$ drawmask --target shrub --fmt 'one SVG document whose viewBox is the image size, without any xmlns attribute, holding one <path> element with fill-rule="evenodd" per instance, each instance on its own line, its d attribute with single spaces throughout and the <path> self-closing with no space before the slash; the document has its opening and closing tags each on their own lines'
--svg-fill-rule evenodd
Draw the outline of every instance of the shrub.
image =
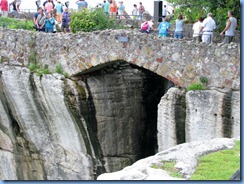
<svg viewBox="0 0 244 184">
<path fill-rule="evenodd" d="M 61 63 L 58 63 L 55 67 L 55 72 L 63 75 L 63 69 Z"/>
<path fill-rule="evenodd" d="M 93 8 L 89 9 L 84 9 L 80 11 L 76 12 L 73 12 L 71 15 L 71 19 L 70 26 L 73 33 L 76 33 L 80 31 L 88 32 L 92 31 L 108 29 L 116 29 L 125 28 L 122 26 L 118 25 L 115 19 L 110 18 L 104 13 L 103 9 L 95 8 L 96 9 Z"/>
<path fill-rule="evenodd" d="M 0 25 L 1 27 L 5 27 L 11 29 L 21 29 L 30 30 L 34 30 L 33 26 L 33 22 L 32 21 L 22 20 L 10 18 L 0 17 Z"/>
<path fill-rule="evenodd" d="M 39 64 L 34 63 L 30 63 L 29 68 L 30 71 L 34 73 L 38 76 L 40 76 L 44 74 L 51 74 L 51 73 L 48 68 L 48 65 L 45 65 L 43 69 Z"/>
<path fill-rule="evenodd" d="M 69 76 L 69 75 L 66 71 L 64 74 L 65 79 L 66 78 L 70 77 Z"/>
<path fill-rule="evenodd" d="M 194 90 L 204 90 L 207 88 L 205 86 L 199 83 L 194 83 L 196 84 L 193 84 L 187 87 L 187 91 Z"/>
<path fill-rule="evenodd" d="M 208 79 L 206 77 L 202 76 L 200 77 L 200 81 L 203 85 L 207 86 L 208 82 Z"/>
</svg>

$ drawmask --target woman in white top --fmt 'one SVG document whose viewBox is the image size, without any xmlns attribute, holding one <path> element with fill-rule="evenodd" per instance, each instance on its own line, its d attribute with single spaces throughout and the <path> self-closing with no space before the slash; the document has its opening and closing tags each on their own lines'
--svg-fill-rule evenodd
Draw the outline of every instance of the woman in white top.
<svg viewBox="0 0 244 184">
<path fill-rule="evenodd" d="M 193 37 L 194 41 L 198 42 L 197 43 L 201 42 L 201 40 L 202 34 L 200 33 L 201 25 L 203 21 L 203 19 L 201 16 L 198 20 L 198 22 L 196 22 L 193 26 L 193 30 L 192 28 L 193 32 Z"/>
</svg>

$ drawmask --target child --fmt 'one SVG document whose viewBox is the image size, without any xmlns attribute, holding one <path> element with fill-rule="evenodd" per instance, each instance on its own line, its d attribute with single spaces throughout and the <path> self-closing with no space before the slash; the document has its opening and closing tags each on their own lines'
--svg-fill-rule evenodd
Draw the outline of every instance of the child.
<svg viewBox="0 0 244 184">
<path fill-rule="evenodd" d="M 160 23 L 158 28 L 159 32 L 159 37 L 167 37 L 168 35 L 168 30 L 170 26 L 170 23 L 168 21 L 167 16 L 164 20 L 163 18 L 163 22 Z"/>
</svg>

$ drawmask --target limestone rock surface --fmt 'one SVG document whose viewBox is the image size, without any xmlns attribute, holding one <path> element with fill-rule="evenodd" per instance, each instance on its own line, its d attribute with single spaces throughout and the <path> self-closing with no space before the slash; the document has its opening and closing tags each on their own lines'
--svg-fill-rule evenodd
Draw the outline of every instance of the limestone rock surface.
<svg viewBox="0 0 244 184">
<path fill-rule="evenodd" d="M 217 138 L 212 140 L 202 141 L 196 141 L 194 142 L 181 144 L 160 152 L 153 156 L 142 159 L 136 162 L 132 165 L 125 168 L 123 170 L 111 173 L 106 173 L 99 176 L 97 180 L 149 180 L 153 179 L 162 180 L 176 180 L 180 179 L 171 177 L 168 173 L 161 169 L 155 169 L 151 167 L 156 165 L 161 166 L 163 161 L 176 161 L 176 165 L 173 167 L 177 168 L 184 177 L 183 179 L 189 179 L 192 173 L 194 172 L 197 165 L 197 158 L 203 155 L 222 150 L 226 149 L 230 149 L 234 147 L 236 139 L 224 138 Z"/>
</svg>

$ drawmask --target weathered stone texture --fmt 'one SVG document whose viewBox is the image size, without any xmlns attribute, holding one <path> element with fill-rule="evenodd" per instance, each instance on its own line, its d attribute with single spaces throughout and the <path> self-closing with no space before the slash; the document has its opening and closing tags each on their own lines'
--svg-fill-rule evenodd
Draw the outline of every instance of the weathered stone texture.
<svg viewBox="0 0 244 184">
<path fill-rule="evenodd" d="M 168 92 L 162 97 L 160 102 L 158 106 L 158 120 L 157 124 L 158 130 L 158 150 L 161 151 L 169 148 L 181 143 L 185 143 L 185 92 L 177 88 L 170 88 Z"/>
<path fill-rule="evenodd" d="M 181 143 L 186 142 L 209 140 L 214 138 L 229 137 L 236 137 L 240 136 L 240 92 L 236 91 L 203 90 L 199 91 L 190 91 L 184 94 L 184 91 L 177 88 L 172 88 L 162 97 L 158 107 L 158 121 L 157 125 L 158 129 L 158 141 L 159 151 L 161 151 Z"/>
<path fill-rule="evenodd" d="M 61 179 L 65 180 L 82 179 L 93 179 L 93 172 L 92 155 L 87 155 L 87 149 L 84 143 L 85 138 L 81 135 L 77 125 L 66 106 L 64 99 L 64 84 L 62 80 L 59 80 L 50 75 L 44 75 L 41 79 L 35 75 L 31 75 L 28 69 L 24 68 L 20 70 L 16 68 L 5 66 L 1 75 L 1 101 L 5 104 L 3 109 L 0 105 L 1 113 L 1 117 L 6 118 L 0 121 L 6 127 L 2 129 L 8 135 L 11 129 L 12 133 L 11 138 L 14 145 L 13 151 L 9 138 L 2 139 L 0 144 L 3 149 L 11 151 L 11 154 L 4 160 L 8 159 L 4 165 L 9 164 L 8 162 L 13 162 L 10 167 L 14 167 L 18 170 L 15 173 L 14 168 L 10 168 L 12 175 L 9 179 L 43 179 L 56 180 Z M 7 124 L 10 122 L 12 128 Z M 7 178 L 6 176 L 0 179 Z M 3 113 L 7 111 L 9 113 Z"/>
<path fill-rule="evenodd" d="M 202 43 L 198 44 L 185 40 L 177 40 L 169 38 L 163 40 L 154 35 L 150 35 L 139 33 L 138 30 L 113 30 L 98 31 L 91 33 L 67 34 L 51 34 L 41 33 L 19 30 L 0 29 L 1 40 L 0 45 L 0 51 L 1 61 L 7 64 L 20 65 L 27 65 L 35 60 L 42 64 L 48 64 L 53 72 L 57 63 L 61 63 L 65 71 L 72 75 L 78 74 L 83 71 L 98 66 L 103 63 L 106 63 L 117 60 L 123 60 L 150 70 L 170 80 L 181 87 L 185 87 L 191 84 L 199 81 L 199 77 L 204 76 L 208 78 L 210 86 L 240 89 L 239 81 L 240 75 L 240 44 L 234 43 L 228 45 L 222 44 L 217 44 L 207 45 Z M 128 37 L 128 43 L 123 43 L 118 41 L 118 36 L 123 36 Z"/>
<path fill-rule="evenodd" d="M 240 114 L 240 105 L 238 105 L 238 97 L 233 98 L 232 92 L 222 92 L 215 90 L 206 90 L 202 91 L 189 91 L 186 95 L 186 142 L 210 139 L 221 137 L 236 137 L 240 135 L 240 120 L 239 122 Z M 238 96 L 239 92 L 235 92 L 235 95 Z M 236 103 L 231 104 L 232 101 Z"/>
</svg>

